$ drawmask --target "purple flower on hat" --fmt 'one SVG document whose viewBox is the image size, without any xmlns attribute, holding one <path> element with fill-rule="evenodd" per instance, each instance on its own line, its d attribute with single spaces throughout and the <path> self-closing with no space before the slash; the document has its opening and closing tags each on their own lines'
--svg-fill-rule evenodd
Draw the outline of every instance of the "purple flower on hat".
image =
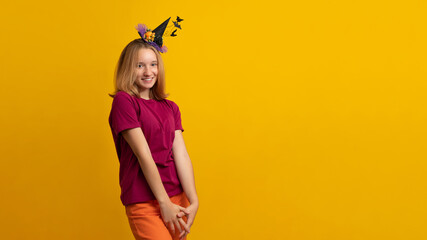
<svg viewBox="0 0 427 240">
<path fill-rule="evenodd" d="M 147 26 L 144 24 L 139 24 L 135 27 L 136 29 L 139 33 L 141 36 L 142 37 L 145 33 L 147 29 Z"/>
</svg>

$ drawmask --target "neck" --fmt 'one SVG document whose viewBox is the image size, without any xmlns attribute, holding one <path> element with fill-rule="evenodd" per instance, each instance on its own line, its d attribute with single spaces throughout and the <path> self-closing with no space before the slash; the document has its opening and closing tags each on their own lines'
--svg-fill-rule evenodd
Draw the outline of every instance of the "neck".
<svg viewBox="0 0 427 240">
<path fill-rule="evenodd" d="M 143 91 L 139 92 L 140 97 L 146 99 L 150 99 L 150 91 L 149 90 L 147 91 Z"/>
</svg>

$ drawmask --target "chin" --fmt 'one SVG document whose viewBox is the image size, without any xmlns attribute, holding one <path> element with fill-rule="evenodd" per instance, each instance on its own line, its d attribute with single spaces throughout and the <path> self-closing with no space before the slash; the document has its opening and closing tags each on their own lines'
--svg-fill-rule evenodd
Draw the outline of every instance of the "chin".
<svg viewBox="0 0 427 240">
<path fill-rule="evenodd" d="M 157 82 L 153 82 L 149 83 L 144 82 L 139 84 L 138 83 L 139 87 L 144 88 L 152 88 L 155 84 Z"/>
</svg>

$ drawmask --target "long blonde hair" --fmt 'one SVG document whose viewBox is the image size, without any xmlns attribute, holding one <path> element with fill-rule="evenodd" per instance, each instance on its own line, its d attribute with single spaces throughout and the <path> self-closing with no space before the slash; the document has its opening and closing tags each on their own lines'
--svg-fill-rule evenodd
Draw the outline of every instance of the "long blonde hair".
<svg viewBox="0 0 427 240">
<path fill-rule="evenodd" d="M 165 93 L 165 74 L 163 61 L 161 56 L 157 49 L 145 42 L 141 39 L 135 39 L 128 44 L 123 50 L 118 61 L 115 71 L 115 75 L 114 79 L 115 83 L 115 90 L 113 94 L 108 94 L 112 97 L 114 97 L 118 91 L 124 91 L 133 96 L 140 97 L 138 87 L 135 82 L 136 78 L 136 71 L 138 51 L 142 48 L 150 49 L 153 50 L 156 55 L 157 59 L 158 67 L 157 79 L 155 84 L 150 90 L 149 97 L 160 101 L 164 99 L 169 95 Z"/>
</svg>

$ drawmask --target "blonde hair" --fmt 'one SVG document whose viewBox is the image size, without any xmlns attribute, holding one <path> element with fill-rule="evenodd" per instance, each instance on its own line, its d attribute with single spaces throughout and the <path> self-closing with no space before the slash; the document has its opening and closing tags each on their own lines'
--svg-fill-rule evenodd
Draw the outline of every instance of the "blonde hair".
<svg viewBox="0 0 427 240">
<path fill-rule="evenodd" d="M 114 82 L 115 80 L 115 90 L 113 94 L 108 94 L 113 97 L 120 91 L 124 91 L 133 96 L 140 97 L 137 84 L 135 83 L 136 77 L 136 73 L 137 59 L 138 53 L 141 48 L 151 49 L 155 53 L 157 58 L 158 68 L 157 79 L 154 85 L 150 90 L 149 97 L 159 101 L 164 99 L 169 95 L 165 93 L 165 74 L 163 61 L 161 56 L 158 50 L 149 44 L 145 42 L 141 39 L 135 39 L 128 44 L 123 50 L 118 61 L 115 71 Z"/>
</svg>

